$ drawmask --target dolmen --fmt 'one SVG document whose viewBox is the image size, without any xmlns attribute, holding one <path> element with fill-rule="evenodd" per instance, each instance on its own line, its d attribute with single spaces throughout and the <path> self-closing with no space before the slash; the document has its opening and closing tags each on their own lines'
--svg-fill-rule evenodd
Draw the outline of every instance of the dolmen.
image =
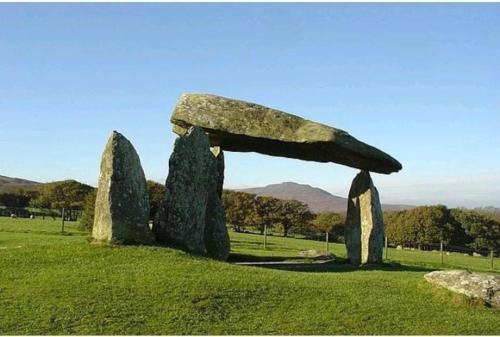
<svg viewBox="0 0 500 337">
<path fill-rule="evenodd" d="M 94 239 L 99 241 L 122 240 L 147 244 L 153 242 L 164 244 L 223 260 L 229 257 L 230 245 L 221 198 L 224 178 L 224 151 L 251 152 L 318 162 L 330 162 L 349 166 L 362 170 L 353 181 L 349 195 L 345 235 L 348 257 L 352 264 L 381 263 L 384 237 L 384 225 L 378 192 L 371 179 L 370 172 L 389 174 L 401 170 L 403 165 L 386 153 L 355 138 L 342 130 L 304 119 L 298 116 L 256 104 L 208 94 L 183 94 L 177 103 L 171 117 L 174 132 L 178 135 L 170 158 L 165 197 L 154 220 L 152 231 L 145 225 L 144 208 L 147 204 L 147 193 L 143 194 L 145 183 L 137 154 L 128 141 L 120 140 L 124 144 L 121 156 L 127 155 L 129 159 L 112 164 L 111 156 L 112 140 L 108 141 L 102 163 L 94 227 Z M 122 190 L 126 186 L 131 193 L 123 195 L 124 200 L 111 198 L 114 190 Z M 114 170 L 121 172 L 126 179 L 119 183 L 111 178 Z M 119 217 L 117 211 L 129 205 L 126 215 Z M 112 139 L 119 136 L 114 133 Z"/>
</svg>

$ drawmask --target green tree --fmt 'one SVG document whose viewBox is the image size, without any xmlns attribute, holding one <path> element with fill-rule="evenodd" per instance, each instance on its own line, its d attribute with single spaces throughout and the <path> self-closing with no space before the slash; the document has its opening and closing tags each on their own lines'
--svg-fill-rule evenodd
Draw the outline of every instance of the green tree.
<svg viewBox="0 0 500 337">
<path fill-rule="evenodd" d="M 236 231 L 240 231 L 248 226 L 253 226 L 259 222 L 259 218 L 256 207 L 255 194 L 252 194 L 243 192 L 223 190 L 222 201 L 225 209 L 226 221 L 233 226 Z"/>
<path fill-rule="evenodd" d="M 81 216 L 80 223 L 80 228 L 84 230 L 91 231 L 93 227 L 95 210 L 95 205 L 97 190 L 94 190 L 87 195 L 85 199 L 82 217 Z"/>
<path fill-rule="evenodd" d="M 475 249 L 484 249 L 500 251 L 500 222 L 493 218 L 475 211 L 460 209 L 453 209 L 452 213 L 457 222 L 460 223 L 465 232 L 470 238 L 469 246 Z"/>
<path fill-rule="evenodd" d="M 8 207 L 14 207 L 23 208 L 28 206 L 33 198 L 36 197 L 36 192 L 31 191 L 25 192 L 22 188 L 16 193 L 12 192 L 6 193 L 0 193 L 0 205 Z"/>
<path fill-rule="evenodd" d="M 406 245 L 416 243 L 420 245 L 437 243 L 443 240 L 447 243 L 452 242 L 455 231 L 453 220 L 448 209 L 442 205 L 435 205 L 433 206 L 424 206 L 416 207 L 412 209 L 400 212 L 385 213 L 384 216 L 386 231 L 386 235 L 391 243 Z"/>
<path fill-rule="evenodd" d="M 75 209 L 79 210 L 83 209 L 86 198 L 88 194 L 95 190 L 93 187 L 74 180 L 67 180 L 63 181 L 60 181 L 48 183 L 43 185 L 37 198 L 33 199 L 31 205 L 35 207 L 44 208 L 60 209 L 65 208 L 70 210 Z"/>
<path fill-rule="evenodd" d="M 256 223 L 262 236 L 266 227 L 271 228 L 275 223 L 279 221 L 279 216 L 278 211 L 282 201 L 278 199 L 273 197 L 263 196 L 258 196 L 254 198 L 255 202 L 255 210 L 256 216 L 253 217 L 257 223 Z"/>
<path fill-rule="evenodd" d="M 150 210 L 150 219 L 154 219 L 157 213 L 159 208 L 165 197 L 166 187 L 162 184 L 149 180 L 147 180 L 147 187 L 149 196 Z"/>
<path fill-rule="evenodd" d="M 313 221 L 311 222 L 312 226 L 317 232 L 324 233 L 328 233 L 332 235 L 334 240 L 338 240 L 343 234 L 344 229 L 345 217 L 340 214 L 332 212 L 324 212 L 317 214 Z"/>
<path fill-rule="evenodd" d="M 310 211 L 307 205 L 299 201 L 295 200 L 282 200 L 277 210 L 277 222 L 281 225 L 283 232 L 283 236 L 287 238 L 289 231 L 293 228 L 305 228 L 310 227 L 310 222 L 314 217 Z"/>
</svg>

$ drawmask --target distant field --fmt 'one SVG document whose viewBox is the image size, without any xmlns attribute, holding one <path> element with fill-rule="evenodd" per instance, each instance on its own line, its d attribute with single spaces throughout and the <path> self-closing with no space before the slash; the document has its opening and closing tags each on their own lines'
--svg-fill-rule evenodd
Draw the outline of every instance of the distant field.
<svg viewBox="0 0 500 337">
<path fill-rule="evenodd" d="M 441 289 L 435 288 L 423 280 L 423 275 L 439 266 L 439 253 L 389 250 L 389 257 L 404 264 L 400 267 L 385 266 L 369 269 L 356 269 L 340 263 L 294 271 L 241 266 L 211 260 L 164 247 L 113 247 L 90 245 L 87 241 L 88 234 L 77 229 L 74 223 L 66 224 L 67 233 L 60 234 L 60 221 L 0 218 L 0 335 L 11 334 L 459 334 L 500 335 L 500 312 Z M 323 249 L 325 243 L 269 236 L 267 250 L 263 249 L 261 235 L 231 233 L 233 259 L 290 259 L 303 249 Z M 488 259 L 456 255 L 446 256 L 448 264 L 480 270 L 489 268 Z M 331 251 L 340 257 L 345 255 L 344 245 L 330 244 Z"/>
</svg>

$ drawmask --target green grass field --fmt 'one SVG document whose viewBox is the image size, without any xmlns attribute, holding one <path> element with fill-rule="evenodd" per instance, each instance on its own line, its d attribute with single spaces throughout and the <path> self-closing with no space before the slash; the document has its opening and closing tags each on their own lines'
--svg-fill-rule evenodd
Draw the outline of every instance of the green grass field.
<svg viewBox="0 0 500 337">
<path fill-rule="evenodd" d="M 286 238 L 275 236 L 267 236 L 267 250 L 263 250 L 263 236 L 255 234 L 244 234 L 231 232 L 232 251 L 240 260 L 284 260 L 296 257 L 299 251 L 308 249 L 325 250 L 326 247 L 324 242 L 300 239 Z M 444 254 L 444 264 L 441 264 L 440 252 L 436 251 L 400 250 L 389 247 L 387 257 L 388 262 L 396 262 L 408 265 L 419 266 L 437 269 L 446 268 L 466 269 L 471 271 L 486 272 L 491 272 L 491 259 L 488 257 L 475 257 L 458 253 L 449 253 L 449 255 Z M 329 251 L 342 258 L 346 257 L 345 244 L 329 243 Z M 494 272 L 500 272 L 500 259 L 494 258 Z"/>
<path fill-rule="evenodd" d="M 339 262 L 320 266 L 307 266 L 299 270 L 282 270 L 243 266 L 220 262 L 163 247 L 114 247 L 90 245 L 87 240 L 88 234 L 78 230 L 74 224 L 67 224 L 67 234 L 59 233 L 59 222 L 0 218 L 0 334 L 280 334 L 476 334 L 483 335 L 500 334 L 500 311 L 432 286 L 423 280 L 423 274 L 439 267 L 439 253 L 391 250 L 388 258 L 402 262 L 402 267 L 383 266 L 378 268 L 356 269 Z M 268 250 L 263 250 L 261 235 L 231 233 L 233 259 L 292 259 L 302 249 L 323 249 L 323 243 L 304 240 L 269 237 Z M 475 270 L 489 269 L 488 259 L 457 255 L 446 256 L 447 264 Z M 341 258 L 346 252 L 342 245 L 330 245 L 331 251 Z"/>
</svg>

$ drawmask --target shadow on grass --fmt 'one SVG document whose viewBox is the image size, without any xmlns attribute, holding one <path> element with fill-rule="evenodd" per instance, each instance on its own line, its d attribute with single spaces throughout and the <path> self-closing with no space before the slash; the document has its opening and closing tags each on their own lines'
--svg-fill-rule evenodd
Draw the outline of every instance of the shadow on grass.
<svg viewBox="0 0 500 337">
<path fill-rule="evenodd" d="M 386 263 L 378 265 L 354 266 L 350 264 L 346 261 L 335 261 L 331 263 L 303 265 L 296 266 L 292 266 L 283 270 L 299 272 L 344 272 L 367 271 L 376 271 L 399 272 L 430 272 L 434 270 L 426 267 L 405 265 L 393 264 Z"/>
<path fill-rule="evenodd" d="M 231 240 L 231 244 L 235 245 L 239 245 L 249 247 L 263 247 L 265 243 L 258 241 L 249 241 L 235 240 Z M 277 247 L 281 249 L 287 249 L 287 247 L 285 247 L 281 244 L 279 243 L 267 242 L 266 245 L 268 250 L 271 247 Z"/>
<path fill-rule="evenodd" d="M 272 256 L 258 256 L 246 254 L 231 253 L 227 261 L 232 263 L 241 262 L 275 262 L 298 261 L 311 261 L 311 258 L 301 257 L 294 257 Z"/>
<path fill-rule="evenodd" d="M 329 272 L 344 272 L 367 271 L 409 272 L 430 272 L 437 269 L 422 266 L 406 265 L 402 265 L 398 263 L 388 263 L 358 266 L 350 265 L 347 259 L 337 257 L 335 261 L 319 264 L 315 263 L 311 263 L 313 260 L 309 258 L 294 258 L 258 256 L 239 254 L 231 254 L 227 262 L 282 262 L 287 263 L 282 265 L 276 264 L 264 265 L 252 265 L 252 267 L 256 267 L 289 271 L 300 272 L 312 272 L 316 273 Z"/>
<path fill-rule="evenodd" d="M 88 236 L 89 234 L 90 233 L 84 232 L 67 232 L 45 231 L 25 229 L 23 230 L 14 230 L 0 229 L 0 232 L 10 233 L 21 234 L 30 234 L 43 235 L 64 236 Z"/>
</svg>

